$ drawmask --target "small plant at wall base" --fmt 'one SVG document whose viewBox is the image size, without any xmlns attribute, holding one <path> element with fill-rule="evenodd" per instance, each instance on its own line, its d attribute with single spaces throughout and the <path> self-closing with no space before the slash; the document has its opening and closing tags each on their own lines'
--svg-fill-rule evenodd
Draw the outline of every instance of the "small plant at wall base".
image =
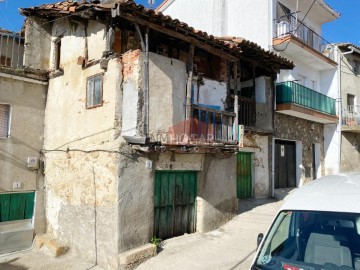
<svg viewBox="0 0 360 270">
<path fill-rule="evenodd" d="M 159 238 L 155 236 L 154 235 L 151 239 L 151 243 L 153 244 L 158 248 L 162 246 L 162 239 Z"/>
</svg>

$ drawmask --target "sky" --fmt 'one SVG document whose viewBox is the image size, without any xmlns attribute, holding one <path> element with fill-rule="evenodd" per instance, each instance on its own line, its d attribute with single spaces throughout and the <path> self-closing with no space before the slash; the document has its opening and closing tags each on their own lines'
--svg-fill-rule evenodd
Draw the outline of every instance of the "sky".
<svg viewBox="0 0 360 270">
<path fill-rule="evenodd" d="M 337 20 L 326 24 L 323 27 L 323 31 L 322 36 L 328 41 L 332 43 L 341 42 L 350 42 L 356 45 L 360 46 L 360 21 L 358 18 L 360 11 L 360 0 L 325 0 L 332 8 L 341 13 L 341 17 Z M 37 6 L 46 3 L 53 3 L 61 1 L 59 0 L 0 0 L 0 28 L 2 28 L 14 31 L 19 31 L 24 21 L 24 17 L 19 14 L 18 9 L 20 7 L 26 7 Z M 134 0 L 139 4 L 147 6 L 148 0 Z M 155 0 L 155 7 L 160 4 L 163 0 Z"/>
</svg>

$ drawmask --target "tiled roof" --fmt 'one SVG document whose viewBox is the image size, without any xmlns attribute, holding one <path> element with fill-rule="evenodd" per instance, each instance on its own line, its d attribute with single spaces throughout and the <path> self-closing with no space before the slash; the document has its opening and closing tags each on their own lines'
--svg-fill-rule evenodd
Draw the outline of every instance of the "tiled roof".
<svg viewBox="0 0 360 270">
<path fill-rule="evenodd" d="M 126 14 L 133 18 L 137 17 L 168 29 L 174 32 L 178 32 L 192 38 L 218 49 L 238 57 L 247 57 L 255 61 L 259 61 L 278 68 L 285 69 L 290 69 L 294 66 L 292 62 L 285 58 L 271 52 L 266 51 L 256 44 L 247 40 L 243 39 L 239 42 L 232 40 L 232 42 L 223 39 L 219 39 L 202 31 L 196 30 L 185 23 L 162 14 L 151 9 L 146 9 L 143 5 L 138 5 L 132 0 L 118 0 L 113 3 L 105 4 L 98 1 L 84 2 L 60 2 L 53 4 L 45 4 L 37 7 L 25 8 L 20 9 L 21 13 L 26 16 L 34 15 L 51 19 L 55 17 L 66 16 L 71 14 L 80 16 L 87 12 L 91 18 L 91 13 L 95 14 L 99 12 L 109 12 L 109 16 L 111 12 L 118 4 L 120 7 L 120 17 Z"/>
</svg>

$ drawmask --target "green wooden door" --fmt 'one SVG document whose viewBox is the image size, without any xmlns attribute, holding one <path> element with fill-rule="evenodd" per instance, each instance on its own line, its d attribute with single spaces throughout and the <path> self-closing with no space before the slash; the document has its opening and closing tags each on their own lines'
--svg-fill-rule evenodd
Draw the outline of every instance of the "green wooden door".
<svg viewBox="0 0 360 270">
<path fill-rule="evenodd" d="M 177 172 L 158 171 L 155 175 L 154 206 L 154 235 L 162 239 L 165 239 L 181 235 L 185 233 L 193 233 L 195 230 L 195 203 L 197 187 L 197 181 L 196 172 L 189 172 L 185 171 Z"/>
<path fill-rule="evenodd" d="M 11 221 L 17 220 L 30 219 L 33 217 L 35 192 L 25 192 L 21 193 L 0 193 L 0 222 Z"/>
<path fill-rule="evenodd" d="M 251 198 L 252 196 L 252 173 L 251 158 L 252 154 L 250 153 L 241 152 L 237 154 L 237 199 Z"/>
</svg>

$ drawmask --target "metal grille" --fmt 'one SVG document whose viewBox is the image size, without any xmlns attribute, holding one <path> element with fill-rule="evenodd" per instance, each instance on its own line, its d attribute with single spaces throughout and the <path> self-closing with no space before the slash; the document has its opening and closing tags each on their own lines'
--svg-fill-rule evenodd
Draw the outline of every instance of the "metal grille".
<svg viewBox="0 0 360 270">
<path fill-rule="evenodd" d="M 0 66 L 6 66 L 16 68 L 22 67 L 23 65 L 24 43 L 24 38 L 19 35 L 18 33 L 2 30 L 0 30 Z"/>
</svg>

